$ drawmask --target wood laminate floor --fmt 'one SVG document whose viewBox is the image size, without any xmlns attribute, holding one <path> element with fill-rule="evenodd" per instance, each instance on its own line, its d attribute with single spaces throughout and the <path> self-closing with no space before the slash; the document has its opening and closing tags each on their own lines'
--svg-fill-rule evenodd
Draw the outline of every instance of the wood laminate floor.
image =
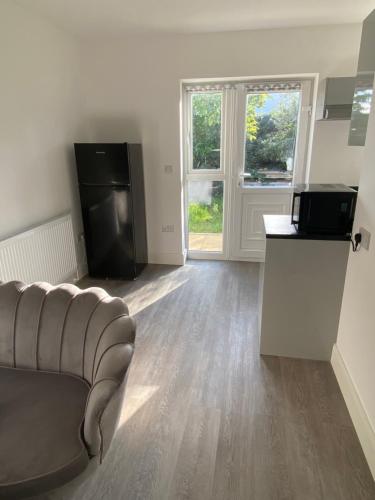
<svg viewBox="0 0 375 500">
<path fill-rule="evenodd" d="M 375 487 L 358 440 L 329 363 L 259 356 L 257 327 L 258 279 L 259 265 L 249 263 L 190 261 L 185 267 L 149 266 L 136 282 L 83 280 L 81 286 L 102 286 L 112 294 L 124 297 L 138 323 L 135 355 L 132 363 L 124 407 L 118 431 L 104 463 L 74 495 L 74 500 L 277 500 L 349 500 L 375 499 Z"/>
</svg>

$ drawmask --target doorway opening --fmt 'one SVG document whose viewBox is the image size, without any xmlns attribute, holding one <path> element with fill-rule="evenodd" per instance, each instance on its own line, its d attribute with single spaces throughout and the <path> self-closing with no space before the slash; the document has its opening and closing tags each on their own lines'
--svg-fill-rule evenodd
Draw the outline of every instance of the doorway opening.
<svg viewBox="0 0 375 500">
<path fill-rule="evenodd" d="M 291 187 L 294 182 L 304 182 L 309 153 L 312 108 L 313 82 L 311 78 L 214 82 L 207 83 L 195 82 L 183 84 L 183 124 L 185 211 L 185 232 L 189 258 L 262 260 L 264 254 L 264 239 L 261 216 L 266 213 L 281 214 L 290 211 Z"/>
</svg>

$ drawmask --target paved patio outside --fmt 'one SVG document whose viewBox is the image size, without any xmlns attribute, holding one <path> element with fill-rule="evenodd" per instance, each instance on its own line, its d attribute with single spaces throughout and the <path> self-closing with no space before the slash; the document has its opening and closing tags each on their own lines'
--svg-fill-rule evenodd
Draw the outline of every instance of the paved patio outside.
<svg viewBox="0 0 375 500">
<path fill-rule="evenodd" d="M 198 251 L 222 251 L 223 239 L 222 233 L 189 233 L 189 250 Z"/>
</svg>

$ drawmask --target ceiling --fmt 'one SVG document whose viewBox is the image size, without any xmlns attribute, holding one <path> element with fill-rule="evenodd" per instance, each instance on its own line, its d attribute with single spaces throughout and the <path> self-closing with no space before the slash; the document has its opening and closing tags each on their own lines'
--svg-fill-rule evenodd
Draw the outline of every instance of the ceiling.
<svg viewBox="0 0 375 500">
<path fill-rule="evenodd" d="M 361 22 L 375 6 L 375 0 L 226 0 L 58 0 L 17 0 L 18 3 L 43 15 L 62 27 L 82 37 L 116 37 L 132 33 L 197 33 L 300 26 Z"/>
</svg>

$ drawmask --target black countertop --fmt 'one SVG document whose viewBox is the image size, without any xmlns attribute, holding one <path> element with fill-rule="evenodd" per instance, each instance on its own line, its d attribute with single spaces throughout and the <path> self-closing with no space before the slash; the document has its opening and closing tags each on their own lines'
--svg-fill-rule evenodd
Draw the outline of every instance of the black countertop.
<svg viewBox="0 0 375 500">
<path fill-rule="evenodd" d="M 350 236 L 346 235 L 316 234 L 299 233 L 293 224 L 291 224 L 291 215 L 263 215 L 266 237 L 268 239 L 292 239 L 317 240 L 340 241 L 350 241 Z"/>
</svg>

